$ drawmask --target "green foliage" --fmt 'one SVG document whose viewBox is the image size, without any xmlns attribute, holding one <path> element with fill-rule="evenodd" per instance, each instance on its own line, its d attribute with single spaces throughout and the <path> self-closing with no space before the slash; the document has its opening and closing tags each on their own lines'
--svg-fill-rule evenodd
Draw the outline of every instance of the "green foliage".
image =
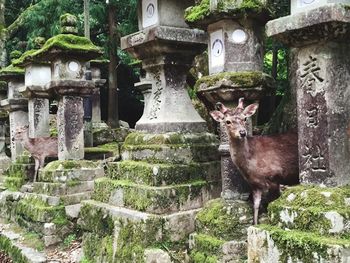
<svg viewBox="0 0 350 263">
<path fill-rule="evenodd" d="M 75 234 L 71 234 L 69 235 L 64 239 L 63 244 L 65 247 L 70 247 L 72 244 L 77 238 Z"/>
</svg>

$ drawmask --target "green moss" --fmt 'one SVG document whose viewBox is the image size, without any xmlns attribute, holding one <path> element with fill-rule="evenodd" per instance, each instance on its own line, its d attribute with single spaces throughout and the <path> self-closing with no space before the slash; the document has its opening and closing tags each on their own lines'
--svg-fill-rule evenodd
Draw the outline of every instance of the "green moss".
<svg viewBox="0 0 350 263">
<path fill-rule="evenodd" d="M 225 15 L 232 17 L 237 17 L 248 15 L 250 14 L 255 15 L 268 12 L 273 10 L 268 9 L 269 5 L 266 3 L 259 0 L 245 0 L 241 1 L 235 0 L 219 0 L 216 9 L 210 10 L 210 0 L 201 0 L 197 5 L 187 8 L 185 12 L 185 20 L 189 23 L 193 23 L 200 22 L 205 19 L 213 17 L 219 17 Z"/>
<path fill-rule="evenodd" d="M 7 67 L 0 70 L 0 78 L 1 76 L 12 75 L 24 75 L 24 69 L 19 67 L 17 67 L 11 64 L 12 65 L 7 66 Z"/>
<path fill-rule="evenodd" d="M 11 61 L 14 59 L 18 59 L 20 56 L 21 58 L 22 52 L 18 50 L 15 50 L 10 53 L 10 57 Z"/>
<path fill-rule="evenodd" d="M 231 240 L 236 240 L 241 238 L 242 234 L 246 232 L 246 228 L 251 224 L 252 213 L 251 208 L 249 204 L 245 202 L 236 202 L 233 204 L 227 204 L 221 199 L 217 199 L 211 201 L 207 203 L 203 209 L 197 214 L 196 224 L 196 228 L 198 232 L 217 237 L 217 238 L 228 241 Z M 244 217 L 247 218 L 245 223 L 239 220 Z"/>
<path fill-rule="evenodd" d="M 217 86 L 226 85 L 232 86 L 236 86 L 240 88 L 249 88 L 249 87 L 253 88 L 259 86 L 269 86 L 269 87 L 273 86 L 273 79 L 268 75 L 264 73 L 259 71 L 255 72 L 227 72 L 219 73 L 214 75 L 206 76 L 198 80 L 195 86 L 195 89 L 200 90 L 206 90 L 214 88 Z"/>
<path fill-rule="evenodd" d="M 113 180 L 106 178 L 100 178 L 95 181 L 95 189 L 93 195 L 93 199 L 102 202 L 108 203 L 114 192 L 119 189 L 123 191 L 123 198 L 124 206 L 141 211 L 145 211 L 155 213 L 163 213 L 176 210 L 176 211 L 190 200 L 197 198 L 201 195 L 202 190 L 212 187 L 214 183 L 209 183 L 201 180 L 187 184 L 182 184 L 164 187 L 153 187 L 135 184 L 130 181 L 124 180 Z"/>
<path fill-rule="evenodd" d="M 289 188 L 284 192 L 280 198 L 270 204 L 268 208 L 269 218 L 272 224 L 276 224 L 280 222 L 280 213 L 285 210 L 295 213 L 293 222 L 282 222 L 286 227 L 294 229 L 305 230 L 322 234 L 329 235 L 329 229 L 331 229 L 331 221 L 325 217 L 325 213 L 330 211 L 339 213 L 345 220 L 350 220 L 350 211 L 348 207 L 345 203 L 345 199 L 350 197 L 350 186 L 333 188 L 326 188 L 314 186 L 298 186 Z"/>
<path fill-rule="evenodd" d="M 61 220 L 61 218 L 65 217 L 65 211 L 64 206 L 57 206 L 53 207 L 44 202 L 38 198 L 27 198 L 19 201 L 16 207 L 16 214 L 30 221 L 36 222 L 40 222 L 44 223 L 47 222 L 51 222 L 58 218 Z"/>
<path fill-rule="evenodd" d="M 97 258 L 101 259 L 103 258 L 105 263 L 106 262 L 113 262 L 113 237 L 112 235 L 104 236 L 104 237 L 96 235 L 97 234 L 86 233 L 83 238 L 84 242 L 84 250 L 85 262 L 96 262 Z"/>
<path fill-rule="evenodd" d="M 210 14 L 210 0 L 201 0 L 198 5 L 192 6 L 185 10 L 185 20 L 188 22 L 193 22 L 204 19 L 206 17 Z"/>
<path fill-rule="evenodd" d="M 318 257 L 321 257 L 327 260 L 334 261 L 329 259 L 329 255 L 330 256 L 327 250 L 331 245 L 337 245 L 341 246 L 350 247 L 350 240 L 341 239 L 328 237 L 320 235 L 310 232 L 303 232 L 294 230 L 286 231 L 274 226 L 264 225 L 259 225 L 258 228 L 268 231 L 269 234 L 280 251 L 282 256 L 280 258 L 281 262 L 288 262 L 288 257 L 292 257 L 294 259 L 301 259 L 305 263 L 310 263 L 315 262 L 315 257 L 314 253 L 317 253 Z"/>
<path fill-rule="evenodd" d="M 33 54 L 38 50 L 36 49 L 31 49 L 33 50 L 29 50 L 24 53 L 23 54 L 23 55 L 18 58 L 13 60 L 12 63 L 15 66 L 23 67 L 25 65 L 23 65 L 26 58 L 30 57 Z"/>
<path fill-rule="evenodd" d="M 39 251 L 43 251 L 45 246 L 43 242 L 38 234 L 33 232 L 28 232 L 24 234 L 22 242 L 25 245 L 35 249 Z"/>
<path fill-rule="evenodd" d="M 45 54 L 49 53 L 54 50 L 60 50 L 63 52 L 72 52 L 75 54 L 80 54 L 89 57 L 93 57 L 101 55 L 101 50 L 96 46 L 87 38 L 70 34 L 60 34 L 53 37 L 46 41 L 46 42 L 41 49 L 34 51 L 36 52 L 27 53 L 27 55 L 22 57 L 21 60 L 24 63 L 31 61 L 41 61 L 45 56 Z"/>
<path fill-rule="evenodd" d="M 84 230 L 89 231 L 101 236 L 112 235 L 114 232 L 114 222 L 113 218 L 109 215 L 107 211 L 100 207 L 92 205 L 95 202 L 83 202 L 80 213 L 81 224 L 80 225 Z"/>
<path fill-rule="evenodd" d="M 76 16 L 69 13 L 67 13 L 60 16 L 60 22 L 61 26 L 76 26 L 78 21 Z"/>
<path fill-rule="evenodd" d="M 28 259 L 23 256 L 22 253 L 21 249 L 20 249 L 12 244 L 12 241 L 6 237 L 0 234 L 0 251 L 5 252 L 5 254 L 9 255 L 9 257 L 14 261 L 12 262 L 21 263 L 28 263 Z"/>
<path fill-rule="evenodd" d="M 107 169 L 107 176 L 112 179 L 123 180 L 129 180 L 135 183 L 153 186 L 171 185 L 191 182 L 195 180 L 217 179 L 219 177 L 220 165 L 219 161 L 203 163 L 192 163 L 187 165 L 177 164 L 165 164 L 163 163 L 155 164 L 139 161 L 123 161 L 121 162 L 108 164 Z"/>
<path fill-rule="evenodd" d="M 47 164 L 43 171 L 45 172 L 45 171 L 64 170 L 78 169 L 87 168 L 96 168 L 98 167 L 98 163 L 92 161 L 80 160 L 67 160 L 63 161 L 54 161 Z"/>
</svg>

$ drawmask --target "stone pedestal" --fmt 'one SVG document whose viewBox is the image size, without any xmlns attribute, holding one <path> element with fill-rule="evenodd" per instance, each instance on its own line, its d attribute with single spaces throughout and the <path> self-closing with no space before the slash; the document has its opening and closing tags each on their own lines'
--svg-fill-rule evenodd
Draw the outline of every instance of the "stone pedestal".
<svg viewBox="0 0 350 263">
<path fill-rule="evenodd" d="M 349 262 L 349 217 L 345 211 L 349 211 L 349 198 L 350 194 L 348 185 L 350 181 L 349 172 L 350 167 L 349 160 L 349 121 L 350 114 L 348 85 L 350 77 L 349 58 L 349 46 L 348 41 L 350 29 L 350 12 L 347 6 L 343 4 L 325 4 L 332 1 L 312 1 L 309 8 L 302 12 L 292 9 L 292 15 L 272 21 L 267 24 L 267 34 L 290 46 L 294 47 L 294 59 L 292 63 L 296 65 L 293 82 L 297 85 L 298 131 L 300 183 L 303 185 L 286 190 L 280 198 L 268 206 L 270 225 L 248 229 L 248 262 L 267 261 L 284 261 L 289 258 L 294 262 Z M 292 1 L 292 7 L 296 5 L 298 1 Z"/>
<path fill-rule="evenodd" d="M 349 12 L 345 6 L 340 4 L 329 4 L 305 12 L 299 13 L 270 22 L 267 28 L 268 35 L 273 36 L 289 45 L 297 48 L 295 57 L 298 68 L 296 75 L 298 88 L 297 93 L 298 115 L 300 181 L 304 184 L 313 184 L 331 186 L 345 185 L 350 183 L 350 165 L 349 161 L 350 155 L 348 144 L 350 140 L 348 120 L 350 116 L 350 108 L 348 104 L 349 97 L 347 83 L 350 78 L 349 63 L 349 46 L 346 41 L 349 36 L 350 25 Z"/>
<path fill-rule="evenodd" d="M 84 158 L 84 121 L 83 96 L 87 96 L 91 93 L 95 86 L 93 81 L 75 80 L 63 80 L 59 81 L 52 81 L 50 84 L 50 89 L 53 89 L 60 97 L 58 105 L 57 119 L 58 141 L 58 156 L 59 160 L 79 160 Z"/>
<path fill-rule="evenodd" d="M 149 102 L 149 106 L 145 111 L 143 117 L 136 123 L 136 129 L 153 133 L 178 132 L 203 132 L 207 130 L 205 122 L 194 109 L 186 90 L 186 76 L 195 55 L 203 50 L 206 37 L 203 31 L 186 29 L 187 28 L 176 28 L 161 26 L 146 29 L 137 33 L 122 38 L 122 48 L 126 50 L 138 58 L 143 60 L 143 68 L 146 72 L 146 80 L 152 82 L 152 92 Z"/>
</svg>

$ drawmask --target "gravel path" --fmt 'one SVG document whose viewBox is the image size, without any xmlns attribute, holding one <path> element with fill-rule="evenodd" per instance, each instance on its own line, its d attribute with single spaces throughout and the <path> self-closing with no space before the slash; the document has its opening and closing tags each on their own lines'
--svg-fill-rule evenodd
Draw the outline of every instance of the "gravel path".
<svg viewBox="0 0 350 263">
<path fill-rule="evenodd" d="M 0 262 L 3 263 L 13 263 L 13 261 L 5 254 L 1 251 L 0 252 Z"/>
</svg>

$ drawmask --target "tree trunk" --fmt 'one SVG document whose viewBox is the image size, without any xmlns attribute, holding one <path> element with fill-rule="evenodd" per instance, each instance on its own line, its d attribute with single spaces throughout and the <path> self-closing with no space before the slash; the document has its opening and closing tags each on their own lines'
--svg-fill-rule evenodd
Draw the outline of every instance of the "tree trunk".
<svg viewBox="0 0 350 263">
<path fill-rule="evenodd" d="M 0 68 L 2 68 L 6 66 L 7 64 L 7 57 L 5 44 L 6 42 L 6 34 L 4 30 L 6 26 L 5 25 L 5 0 L 0 0 Z"/>
<path fill-rule="evenodd" d="M 109 4 L 108 9 L 109 36 L 109 57 L 110 61 L 109 66 L 109 85 L 108 98 L 109 96 L 108 105 L 108 124 L 113 128 L 118 128 L 119 126 L 118 100 L 117 75 L 117 65 L 119 59 L 117 55 L 117 45 L 118 37 L 117 33 L 116 8 L 113 4 Z"/>
<path fill-rule="evenodd" d="M 85 38 L 86 36 L 89 40 L 90 38 L 90 25 L 89 21 L 90 17 L 89 4 L 89 0 L 84 0 L 84 32 Z"/>
</svg>

